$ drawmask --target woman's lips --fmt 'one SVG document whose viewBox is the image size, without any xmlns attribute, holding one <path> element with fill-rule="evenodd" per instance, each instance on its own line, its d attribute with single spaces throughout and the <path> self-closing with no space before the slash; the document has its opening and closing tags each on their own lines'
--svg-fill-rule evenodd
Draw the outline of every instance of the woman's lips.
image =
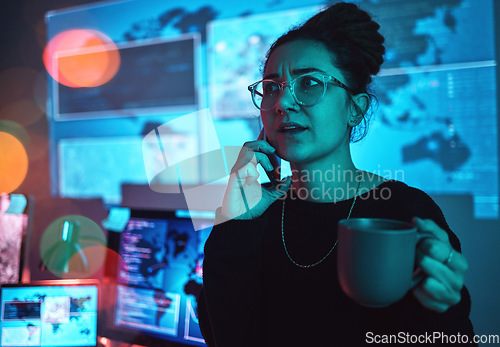
<svg viewBox="0 0 500 347">
<path fill-rule="evenodd" d="M 305 131 L 308 128 L 296 123 L 284 123 L 279 126 L 278 131 L 278 132 L 291 135 L 300 133 Z"/>
</svg>

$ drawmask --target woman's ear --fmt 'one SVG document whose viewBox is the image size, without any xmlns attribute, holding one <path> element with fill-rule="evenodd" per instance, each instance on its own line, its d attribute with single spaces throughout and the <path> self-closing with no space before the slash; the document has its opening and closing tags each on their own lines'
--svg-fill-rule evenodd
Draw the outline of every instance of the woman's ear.
<svg viewBox="0 0 500 347">
<path fill-rule="evenodd" d="M 353 127 L 357 126 L 362 120 L 364 115 L 368 110 L 369 103 L 370 99 L 367 93 L 360 93 L 351 97 L 353 101 L 351 111 L 351 116 L 349 120 L 349 124 Z"/>
</svg>

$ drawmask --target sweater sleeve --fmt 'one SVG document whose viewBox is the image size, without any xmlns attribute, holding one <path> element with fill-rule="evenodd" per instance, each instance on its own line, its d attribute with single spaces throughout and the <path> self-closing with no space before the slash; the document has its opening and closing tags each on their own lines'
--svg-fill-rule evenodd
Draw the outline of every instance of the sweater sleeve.
<svg viewBox="0 0 500 347">
<path fill-rule="evenodd" d="M 257 346 L 260 338 L 260 328 L 256 325 L 260 321 L 258 308 L 261 294 L 260 276 L 261 252 L 261 241 L 267 218 L 265 214 L 253 220 L 234 220 L 222 221 L 219 208 L 216 214 L 216 223 L 205 245 L 205 257 L 203 267 L 203 288 L 198 300 L 198 312 L 201 331 L 209 347 L 240 346 Z"/>
</svg>

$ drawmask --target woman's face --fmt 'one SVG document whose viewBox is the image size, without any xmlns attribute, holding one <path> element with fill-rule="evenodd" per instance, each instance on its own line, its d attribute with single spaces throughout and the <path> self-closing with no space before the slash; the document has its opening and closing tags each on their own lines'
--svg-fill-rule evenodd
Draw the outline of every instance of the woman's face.
<svg viewBox="0 0 500 347">
<path fill-rule="evenodd" d="M 260 112 L 268 141 L 276 150 L 277 155 L 293 164 L 324 164 L 331 165 L 342 160 L 342 156 L 349 153 L 349 138 L 350 134 L 349 117 L 351 113 L 350 100 L 347 91 L 339 87 L 329 83 L 323 99 L 318 103 L 312 106 L 304 106 L 297 103 L 290 91 L 290 87 L 285 87 L 279 96 L 275 108 Z M 320 43 L 308 40 L 297 40 L 282 45 L 275 49 L 268 60 L 264 74 L 264 79 L 271 79 L 281 82 L 288 81 L 310 69 L 319 70 L 338 79 L 345 84 L 346 82 L 340 70 L 332 64 L 332 57 L 329 51 Z"/>
</svg>

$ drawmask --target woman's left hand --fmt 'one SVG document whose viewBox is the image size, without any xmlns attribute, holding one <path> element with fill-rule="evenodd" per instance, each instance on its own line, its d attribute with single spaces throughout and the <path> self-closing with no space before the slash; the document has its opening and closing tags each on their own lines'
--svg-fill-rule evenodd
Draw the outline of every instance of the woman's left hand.
<svg viewBox="0 0 500 347">
<path fill-rule="evenodd" d="M 468 268 L 468 264 L 464 256 L 459 252 L 453 249 L 449 241 L 448 234 L 433 221 L 429 219 L 414 218 L 414 222 L 419 230 L 429 232 L 435 235 L 437 239 L 426 239 L 422 241 L 417 250 L 417 265 L 427 275 L 421 283 L 413 290 L 413 294 L 424 307 L 439 312 L 444 312 L 450 307 L 457 304 L 461 298 L 461 290 L 464 284 L 465 274 Z"/>
</svg>

